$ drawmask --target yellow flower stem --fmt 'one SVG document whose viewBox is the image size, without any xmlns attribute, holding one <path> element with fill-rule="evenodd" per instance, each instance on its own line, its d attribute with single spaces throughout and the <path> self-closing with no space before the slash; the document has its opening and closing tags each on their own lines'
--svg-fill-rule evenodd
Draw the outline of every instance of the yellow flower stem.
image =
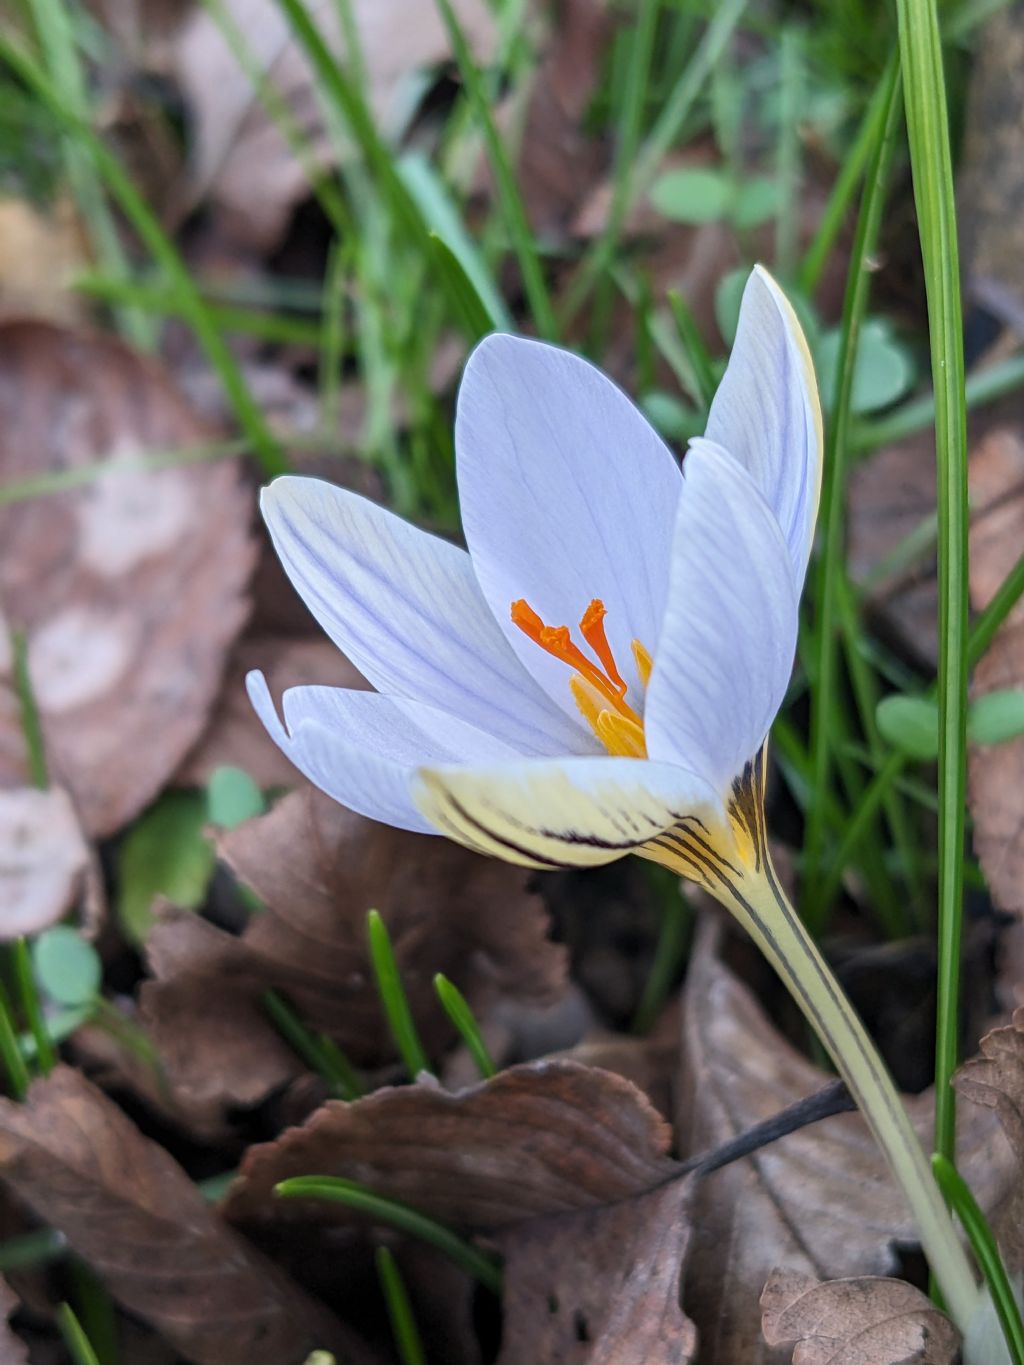
<svg viewBox="0 0 1024 1365">
<path fill-rule="evenodd" d="M 920 1239 L 953 1321 L 964 1332 L 981 1300 L 975 1278 L 909 1116 L 887 1068 L 854 1009 L 782 889 L 764 847 L 756 869 L 745 863 L 741 876 L 717 880 L 707 888 L 731 912 L 759 946 L 819 1036 L 867 1122 L 914 1214 Z M 648 846 L 643 855 L 692 880 L 694 867 L 667 849 Z"/>
</svg>

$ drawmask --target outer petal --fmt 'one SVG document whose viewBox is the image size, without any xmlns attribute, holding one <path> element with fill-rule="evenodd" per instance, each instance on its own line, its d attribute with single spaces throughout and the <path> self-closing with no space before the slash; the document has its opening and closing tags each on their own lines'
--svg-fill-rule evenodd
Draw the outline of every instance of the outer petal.
<svg viewBox="0 0 1024 1365">
<path fill-rule="evenodd" d="M 702 439 L 693 442 L 684 462 L 684 486 L 676 531 L 669 601 L 648 690 L 645 727 L 650 757 L 684 763 L 705 776 L 721 794 L 758 750 L 785 695 L 794 659 L 798 621 L 798 595 L 786 544 L 771 509 L 745 469 L 725 451 Z"/>
<path fill-rule="evenodd" d="M 571 759 L 529 760 L 483 767 L 421 769 L 414 791 L 417 806 L 439 829 L 457 841 L 512 862 L 535 867 L 593 866 L 617 860 L 670 828 L 685 816 L 696 816 L 711 828 L 723 822 L 724 810 L 714 791 L 691 771 L 670 764 L 623 758 Z"/>
<path fill-rule="evenodd" d="M 261 507 L 276 550 L 293 584 L 325 631 L 377 688 L 453 712 L 470 724 L 499 736 L 524 755 L 594 751 L 595 743 L 580 725 L 569 723 L 520 665 L 493 619 L 478 586 L 467 554 L 456 546 L 425 533 L 364 498 L 318 479 L 284 476 L 262 491 Z"/>
<path fill-rule="evenodd" d="M 568 352 L 534 341 L 497 334 L 482 341 L 468 361 L 459 396 L 455 433 L 462 521 L 477 578 L 494 615 L 526 667 L 570 714 L 575 714 L 564 666 L 544 654 L 510 622 L 510 604 L 523 597 L 548 625 L 574 627 L 593 598 L 602 598 L 608 610 L 607 632 L 625 679 L 637 683 L 629 642 L 636 636 L 651 648 L 659 630 L 664 609 L 674 516 L 680 490 L 678 466 L 668 449 L 629 399 L 602 372 Z"/>
<path fill-rule="evenodd" d="M 514 752 L 498 740 L 433 708 L 372 693 L 314 686 L 289 689 L 283 697 L 284 724 L 279 717 L 262 673 L 252 671 L 246 679 L 250 699 L 272 738 L 303 774 L 335 800 L 364 816 L 406 829 L 430 833 L 437 832 L 417 809 L 410 795 L 410 782 L 417 767 L 425 763 L 461 761 L 484 762 L 507 760 Z"/>
<path fill-rule="evenodd" d="M 712 404 L 705 436 L 727 450 L 745 466 L 771 506 L 787 540 L 799 587 L 802 583 L 810 553 L 820 493 L 823 447 L 822 418 L 812 359 L 796 314 L 773 278 L 760 266 L 753 270 L 744 291 L 736 337 L 728 366 Z"/>
</svg>

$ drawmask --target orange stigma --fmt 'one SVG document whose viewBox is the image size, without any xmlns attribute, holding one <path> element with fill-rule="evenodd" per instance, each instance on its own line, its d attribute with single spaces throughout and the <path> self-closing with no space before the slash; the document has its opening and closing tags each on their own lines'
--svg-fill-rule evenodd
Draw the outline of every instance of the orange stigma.
<svg viewBox="0 0 1024 1365">
<path fill-rule="evenodd" d="M 625 700 L 628 686 L 618 669 L 604 627 L 606 608 L 600 599 L 592 599 L 579 624 L 580 632 L 599 662 L 594 662 L 573 642 L 568 626 L 549 627 L 523 598 L 511 603 L 511 619 L 515 625 L 544 650 L 574 670 L 570 685 L 579 709 L 598 737 L 612 753 L 640 757 L 645 755 L 642 718 Z M 634 640 L 633 651 L 645 685 L 649 674 L 649 656 L 641 644 Z"/>
</svg>

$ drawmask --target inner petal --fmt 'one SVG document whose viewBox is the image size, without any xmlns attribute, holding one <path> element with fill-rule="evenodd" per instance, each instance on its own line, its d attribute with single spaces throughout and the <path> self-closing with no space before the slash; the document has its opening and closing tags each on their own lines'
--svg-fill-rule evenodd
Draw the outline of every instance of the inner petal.
<svg viewBox="0 0 1024 1365">
<path fill-rule="evenodd" d="M 518 599 L 511 604 L 510 612 L 513 623 L 540 648 L 572 669 L 568 684 L 578 710 L 609 753 L 621 757 L 647 758 L 642 714 L 626 700 L 629 689 L 617 665 L 605 631 L 604 620 L 607 612 L 602 599 L 591 600 L 579 623 L 580 632 L 596 659 L 589 658 L 573 640 L 568 626 L 549 627 L 524 599 Z M 649 653 L 639 641 L 633 640 L 632 651 L 644 687 L 650 675 L 651 661 Z"/>
</svg>

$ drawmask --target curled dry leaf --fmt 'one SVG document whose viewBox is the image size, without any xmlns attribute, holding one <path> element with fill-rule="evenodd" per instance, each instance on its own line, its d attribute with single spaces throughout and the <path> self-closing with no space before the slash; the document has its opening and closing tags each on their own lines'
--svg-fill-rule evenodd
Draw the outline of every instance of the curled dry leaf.
<svg viewBox="0 0 1024 1365">
<path fill-rule="evenodd" d="M 796 1272 L 778 1272 L 771 1277 L 761 1297 L 764 1336 L 769 1346 L 793 1345 L 792 1365 L 950 1365 L 958 1358 L 959 1336 L 951 1321 L 919 1290 L 902 1280 L 866 1276 L 824 1282 Z"/>
<path fill-rule="evenodd" d="M 498 1365 L 562 1365 L 570 1361 L 583 1365 L 685 1365 L 695 1357 L 696 1330 L 679 1305 L 680 1278 L 691 1234 L 689 1215 L 692 1181 L 684 1178 L 650 1193 L 609 1207 L 518 1223 L 497 1238 L 504 1254 L 503 1343 Z"/>
<path fill-rule="evenodd" d="M 766 1352 L 753 1285 L 762 1285 L 776 1267 L 825 1280 L 894 1270 L 894 1245 L 915 1243 L 913 1220 L 860 1116 L 851 1112 L 816 1123 L 708 1176 L 697 1189 L 692 1210 L 694 1234 L 682 1299 L 700 1334 L 702 1365 L 752 1365 L 777 1359 Z M 709 1149 L 825 1085 L 830 1078 L 797 1052 L 776 1030 L 752 994 L 717 958 L 718 932 L 708 922 L 699 936 L 683 998 L 683 1085 L 676 1130 L 682 1155 Z M 1011 1153 L 991 1115 L 964 1105 L 958 1117 L 961 1166 L 985 1208 L 997 1207 L 1015 1180 Z M 921 1138 L 930 1141 L 933 1102 L 927 1094 L 906 1099 Z"/>
<path fill-rule="evenodd" d="M 259 251 L 273 250 L 284 233 L 293 206 L 310 192 L 306 173 L 265 108 L 210 11 L 199 6 L 181 34 L 176 57 L 176 75 L 192 108 L 195 124 L 192 198 L 208 196 L 230 216 L 231 233 L 238 241 Z M 367 100 L 376 126 L 389 136 L 398 132 L 407 108 L 409 76 L 448 60 L 451 51 L 440 13 L 432 0 L 353 0 L 352 9 L 367 79 Z M 321 165 L 329 164 L 336 154 L 324 127 L 316 83 L 300 45 L 294 38 L 284 11 L 271 0 L 228 0 L 224 7 L 233 25 L 243 33 L 262 72 L 270 80 Z M 479 60 L 486 61 L 495 43 L 495 25 L 485 0 L 453 0 L 452 6 Z M 309 16 L 335 53 L 343 53 L 337 9 L 329 0 L 319 0 L 309 6 Z"/>
<path fill-rule="evenodd" d="M 1017 1162 L 1017 1178 L 1012 1187 L 1012 1198 L 997 1205 L 991 1205 L 993 1227 L 1009 1271 L 1015 1276 L 1024 1271 L 1024 1009 L 1018 1009 L 1009 1025 L 991 1031 L 981 1041 L 979 1054 L 961 1066 L 954 1077 L 954 1086 L 962 1097 L 998 1115 Z"/>
<path fill-rule="evenodd" d="M 246 615 L 245 586 L 253 564 L 250 494 L 241 487 L 235 462 L 146 469 L 145 454 L 194 447 L 209 439 L 158 367 L 113 339 L 34 323 L 12 323 L 0 328 L 0 465 L 5 483 L 102 464 L 103 472 L 76 489 L 0 508 L 0 592 L 9 621 L 27 634 L 29 672 L 42 721 L 51 775 L 69 789 L 87 835 L 108 835 L 126 823 L 160 790 L 199 734 L 220 682 L 226 654 Z"/>
<path fill-rule="evenodd" d="M 487 1082 L 453 1094 L 432 1083 L 382 1089 L 357 1102 L 328 1101 L 302 1126 L 288 1130 L 274 1142 L 249 1148 L 227 1199 L 226 1214 L 235 1221 L 260 1223 L 316 1217 L 326 1221 L 350 1222 L 353 1216 L 339 1205 L 276 1199 L 272 1192 L 277 1182 L 296 1175 L 321 1174 L 351 1178 L 454 1227 L 488 1231 L 546 1215 L 586 1209 L 648 1190 L 672 1173 L 676 1165 L 667 1157 L 670 1129 L 635 1086 L 615 1075 L 564 1061 L 514 1066 Z"/>
<path fill-rule="evenodd" d="M 24 1105 L 0 1100 L 0 1175 L 37 1215 L 62 1233 L 73 1250 L 87 1262 L 125 1308 L 145 1319 L 189 1360 L 201 1365 L 281 1365 L 303 1361 L 314 1347 L 326 1347 L 354 1365 L 373 1365 L 373 1358 L 362 1344 L 222 1223 L 169 1153 L 141 1135 L 125 1114 L 78 1072 L 61 1066 L 47 1078 L 33 1083 Z"/>
<path fill-rule="evenodd" d="M 970 747 L 968 769 L 968 804 L 974 820 L 974 845 L 994 899 L 1001 908 L 1024 918 L 1024 735 L 999 744 Z M 983 509 L 972 521 L 970 537 L 970 590 L 973 607 L 982 611 L 1016 562 L 1024 546 L 1024 440 L 1017 431 L 1003 428 L 991 432 L 972 452 L 970 466 L 972 505 Z M 1024 607 L 1018 602 L 974 672 L 973 693 L 978 696 L 997 689 L 1024 688 Z"/>
<path fill-rule="evenodd" d="M 90 867 L 90 854 L 69 797 L 61 788 L 42 789 L 22 787 L 0 791 L 0 941 L 37 933 L 59 920 L 75 901 Z"/>
</svg>

